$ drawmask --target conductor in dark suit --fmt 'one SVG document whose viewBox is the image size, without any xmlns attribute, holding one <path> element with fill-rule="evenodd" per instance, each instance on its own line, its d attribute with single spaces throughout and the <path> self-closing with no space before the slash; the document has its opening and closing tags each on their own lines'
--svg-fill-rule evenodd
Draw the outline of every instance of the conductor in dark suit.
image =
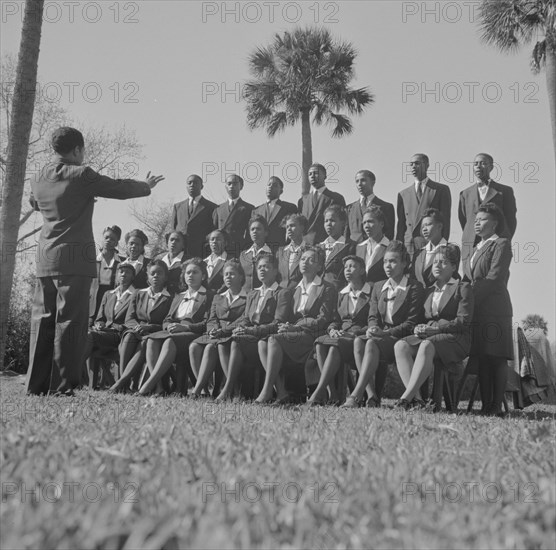
<svg viewBox="0 0 556 550">
<path fill-rule="evenodd" d="M 505 222 L 497 231 L 500 237 L 511 239 L 515 233 L 517 224 L 516 215 L 516 203 L 513 188 L 493 181 L 490 176 L 494 163 L 492 155 L 481 153 L 474 158 L 474 172 L 476 183 L 462 191 L 459 199 L 458 216 L 463 231 L 462 244 L 462 258 L 464 262 L 472 253 L 474 246 L 481 240 L 474 231 L 475 218 L 480 206 L 489 203 L 495 204 L 503 213 Z"/>
<path fill-rule="evenodd" d="M 415 183 L 398 193 L 397 210 L 397 216 L 398 220 L 396 238 L 404 243 L 411 257 L 419 249 L 423 247 L 426 243 L 421 234 L 421 224 L 425 211 L 430 208 L 435 208 L 441 212 L 444 222 L 442 237 L 449 241 L 450 229 L 451 203 L 451 193 L 448 186 L 430 180 L 427 176 L 429 164 L 429 159 L 427 155 L 421 153 L 413 156 L 410 162 L 411 169 Z"/>
<path fill-rule="evenodd" d="M 356 186 L 361 198 L 347 206 L 348 221 L 347 230 L 347 237 L 356 243 L 360 243 L 367 238 L 362 228 L 363 213 L 372 206 L 380 207 L 384 215 L 385 224 L 384 222 L 383 234 L 390 240 L 394 239 L 395 219 L 395 212 L 392 204 L 382 200 L 374 195 L 374 188 L 376 181 L 374 173 L 368 170 L 361 170 L 356 173 L 355 178 Z"/>
<path fill-rule="evenodd" d="M 51 393 L 71 395 L 80 382 L 80 371 L 83 348 L 87 335 L 89 290 L 96 273 L 96 256 L 92 225 L 95 197 L 125 199 L 146 196 L 163 177 L 147 175 L 146 181 L 115 180 L 97 173 L 89 167 L 83 166 L 85 151 L 83 135 L 77 129 L 62 127 L 53 132 L 52 145 L 58 157 L 31 180 L 32 205 L 42 213 L 43 224 L 37 249 L 37 278 L 31 320 L 29 366 L 25 388 L 29 394 L 44 394 Z"/>
<path fill-rule="evenodd" d="M 310 168 L 308 174 L 309 181 L 311 185 L 311 189 L 309 193 L 302 196 L 298 202 L 298 211 L 308 219 L 308 227 L 307 232 L 304 238 L 306 244 L 315 245 L 325 240 L 327 235 L 324 229 L 324 211 L 333 204 L 337 204 L 342 207 L 346 206 L 345 199 L 341 194 L 331 191 L 325 186 L 325 182 L 327 174 L 325 167 L 320 164 L 313 164 Z"/>
<path fill-rule="evenodd" d="M 202 196 L 203 182 L 200 176 L 194 174 L 187 177 L 186 187 L 188 195 L 187 199 L 173 205 L 172 222 L 172 228 L 186 235 L 186 257 L 200 257 L 202 258 L 206 256 L 206 238 L 211 233 L 214 228 L 213 221 L 213 212 L 217 205 Z"/>
<path fill-rule="evenodd" d="M 225 232 L 228 238 L 227 247 L 227 253 L 231 256 L 238 258 L 241 252 L 246 246 L 248 242 L 248 224 L 254 206 L 241 199 L 240 194 L 244 184 L 243 178 L 236 174 L 232 174 L 226 178 L 225 187 L 228 195 L 228 199 L 214 210 L 213 215 L 213 223 L 215 228 Z"/>
<path fill-rule="evenodd" d="M 265 243 L 272 249 L 274 254 L 279 247 L 286 245 L 286 237 L 285 228 L 283 222 L 286 217 L 291 214 L 297 213 L 297 206 L 292 203 L 281 201 L 280 197 L 283 192 L 284 185 L 281 179 L 273 175 L 269 180 L 266 187 L 266 195 L 267 199 L 265 203 L 255 208 L 251 216 L 260 215 L 266 219 L 268 226 L 268 235 Z"/>
</svg>

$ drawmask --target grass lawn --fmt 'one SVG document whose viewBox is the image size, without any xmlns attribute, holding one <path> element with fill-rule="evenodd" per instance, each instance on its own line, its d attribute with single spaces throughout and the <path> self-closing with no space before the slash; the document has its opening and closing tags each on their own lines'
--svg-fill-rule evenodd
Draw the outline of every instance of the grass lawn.
<svg viewBox="0 0 556 550">
<path fill-rule="evenodd" d="M 249 404 L 216 405 L 210 401 L 173 398 L 151 398 L 82 391 L 72 398 L 24 396 L 23 377 L 0 378 L 2 408 L 0 537 L 2 548 L 156 549 L 199 548 L 556 548 L 555 405 L 535 406 L 502 419 L 440 413 L 397 412 L 388 400 L 381 409 L 340 410 L 330 407 L 307 410 L 261 407 Z"/>
</svg>

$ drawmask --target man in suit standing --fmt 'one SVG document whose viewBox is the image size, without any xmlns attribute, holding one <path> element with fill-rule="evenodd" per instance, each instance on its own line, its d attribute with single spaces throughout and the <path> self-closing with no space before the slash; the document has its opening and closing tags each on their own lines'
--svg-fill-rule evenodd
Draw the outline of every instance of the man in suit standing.
<svg viewBox="0 0 556 550">
<path fill-rule="evenodd" d="M 248 223 L 252 213 L 254 206 L 244 201 L 240 196 L 241 191 L 244 185 L 243 179 L 239 175 L 233 174 L 226 178 L 225 187 L 228 195 L 228 199 L 214 210 L 213 215 L 213 223 L 215 228 L 225 232 L 228 240 L 227 245 L 227 253 L 232 256 L 238 258 L 241 252 L 245 247 L 248 241 Z"/>
<path fill-rule="evenodd" d="M 475 233 L 474 228 L 475 216 L 481 204 L 495 203 L 504 214 L 505 222 L 505 227 L 496 229 L 498 236 L 511 239 L 515 233 L 517 224 L 516 215 L 516 203 L 513 188 L 493 181 L 490 176 L 494 164 L 492 155 L 481 153 L 474 158 L 474 172 L 476 183 L 462 191 L 459 199 L 458 216 L 463 231 L 462 244 L 462 262 L 466 260 L 472 253 L 474 246 L 480 239 Z"/>
<path fill-rule="evenodd" d="M 429 164 L 429 159 L 427 155 L 420 153 L 413 156 L 410 162 L 411 169 L 414 180 L 414 184 L 401 191 L 398 195 L 397 208 L 397 219 L 398 217 L 396 239 L 403 242 L 411 256 L 419 249 L 423 247 L 426 243 L 421 234 L 421 222 L 426 210 L 430 208 L 435 208 L 440 211 L 445 222 L 443 229 L 443 237 L 449 241 L 450 229 L 451 203 L 451 193 L 448 186 L 430 180 L 427 176 Z"/>
<path fill-rule="evenodd" d="M 384 215 L 385 221 L 383 232 L 386 237 L 390 240 L 394 238 L 395 216 L 394 206 L 392 204 L 382 200 L 374 195 L 374 187 L 376 180 L 375 174 L 368 170 L 359 170 L 355 176 L 355 180 L 358 191 L 360 194 L 360 198 L 347 206 L 348 222 L 346 236 L 357 243 L 359 243 L 366 239 L 362 226 L 363 213 L 372 206 L 380 207 Z"/>
<path fill-rule="evenodd" d="M 346 205 L 344 197 L 340 194 L 329 190 L 325 185 L 327 173 L 325 167 L 320 164 L 313 164 L 310 168 L 308 174 L 309 181 L 311 185 L 311 189 L 309 193 L 302 196 L 298 202 L 298 211 L 308 219 L 308 228 L 304 239 L 307 245 L 315 245 L 325 240 L 328 236 L 324 229 L 324 212 L 331 204 L 337 204 L 342 207 Z"/>
<path fill-rule="evenodd" d="M 217 205 L 203 197 L 201 193 L 203 186 L 203 179 L 194 173 L 187 178 L 186 187 L 189 197 L 185 200 L 173 205 L 172 224 L 173 230 L 181 231 L 186 237 L 186 258 L 197 257 L 206 257 L 206 238 L 211 233 L 214 228 L 213 221 L 213 212 Z"/>
<path fill-rule="evenodd" d="M 272 249 L 273 253 L 280 247 L 285 245 L 286 239 L 285 228 L 283 224 L 284 218 L 291 214 L 297 213 L 297 206 L 292 203 L 281 201 L 280 197 L 283 192 L 284 185 L 280 177 L 272 176 L 269 180 L 266 187 L 266 193 L 267 201 L 253 210 L 252 216 L 259 215 L 265 218 L 268 224 L 268 235 L 265 243 Z"/>
<path fill-rule="evenodd" d="M 40 395 L 50 393 L 70 395 L 80 383 L 83 345 L 87 338 L 89 293 L 92 280 L 96 275 L 96 253 L 92 225 L 95 197 L 125 199 L 146 196 L 164 177 L 147 175 L 146 181 L 115 180 L 97 173 L 89 167 L 83 166 L 85 150 L 83 135 L 75 128 L 61 127 L 52 134 L 52 146 L 58 156 L 54 162 L 46 166 L 31 182 L 32 191 L 31 204 L 42 213 L 43 224 L 37 249 L 37 279 L 31 319 L 30 354 L 26 385 L 27 393 Z"/>
</svg>

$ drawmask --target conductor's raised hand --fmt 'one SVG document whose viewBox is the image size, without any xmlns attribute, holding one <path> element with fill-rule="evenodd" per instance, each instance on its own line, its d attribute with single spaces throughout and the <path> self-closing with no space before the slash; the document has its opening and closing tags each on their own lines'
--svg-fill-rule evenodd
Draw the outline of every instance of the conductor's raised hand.
<svg viewBox="0 0 556 550">
<path fill-rule="evenodd" d="M 161 181 L 165 179 L 162 175 L 158 176 L 151 175 L 151 172 L 149 171 L 146 177 L 146 182 L 150 189 L 152 189 Z"/>
</svg>

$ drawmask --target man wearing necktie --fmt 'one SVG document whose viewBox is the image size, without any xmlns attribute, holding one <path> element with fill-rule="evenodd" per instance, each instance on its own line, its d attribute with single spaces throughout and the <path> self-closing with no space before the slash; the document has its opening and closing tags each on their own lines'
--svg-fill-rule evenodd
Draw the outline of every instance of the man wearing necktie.
<svg viewBox="0 0 556 550">
<path fill-rule="evenodd" d="M 348 224 L 346 228 L 346 236 L 358 244 L 367 238 L 362 228 L 362 223 L 364 212 L 372 206 L 380 207 L 384 215 L 385 221 L 383 232 L 385 236 L 390 240 L 394 238 L 395 218 L 395 211 L 393 205 L 377 197 L 374 193 L 374 188 L 376 180 L 375 174 L 368 170 L 359 170 L 355 176 L 355 183 L 360 196 L 358 200 L 348 205 L 346 209 L 348 216 Z"/>
<path fill-rule="evenodd" d="M 445 222 L 443 229 L 443 237 L 448 241 L 450 233 L 451 199 L 450 188 L 446 185 L 431 180 L 427 175 L 429 164 L 429 159 L 427 155 L 420 153 L 414 155 L 410 161 L 410 167 L 415 182 L 398 194 L 397 209 L 398 222 L 397 226 L 396 239 L 404 243 L 411 256 L 419 249 L 423 247 L 425 243 L 421 233 L 421 224 L 425 211 L 430 208 L 435 208 L 441 212 Z"/>
<path fill-rule="evenodd" d="M 461 192 L 459 200 L 458 215 L 463 232 L 462 241 L 462 263 L 470 256 L 475 245 L 479 239 L 475 233 L 474 226 L 476 213 L 482 204 L 495 203 L 504 215 L 505 221 L 504 227 L 497 230 L 498 236 L 512 239 L 515 233 L 517 224 L 516 215 L 516 202 L 513 188 L 494 181 L 490 176 L 494 163 L 492 155 L 481 153 L 474 158 L 474 169 L 475 183 Z"/>
<path fill-rule="evenodd" d="M 172 228 L 186 235 L 186 249 L 185 253 L 186 257 L 204 257 L 206 254 L 206 238 L 214 228 L 212 215 L 216 207 L 216 204 L 204 198 L 201 193 L 203 188 L 203 179 L 194 173 L 187 178 L 186 187 L 188 198 L 183 201 L 173 205 L 172 222 Z"/>
<path fill-rule="evenodd" d="M 324 211 L 334 203 L 344 208 L 346 204 L 344 198 L 341 194 L 331 191 L 326 187 L 325 182 L 327 174 L 325 167 L 320 164 L 313 164 L 310 168 L 308 174 L 309 181 L 311 185 L 311 189 L 309 193 L 301 197 L 298 202 L 298 211 L 306 217 L 308 221 L 308 227 L 307 232 L 304 238 L 306 244 L 313 245 L 321 242 L 326 239 L 327 235 L 324 229 Z"/>
<path fill-rule="evenodd" d="M 227 251 L 228 255 L 237 258 L 245 247 L 248 241 L 248 223 L 252 213 L 254 206 L 244 201 L 240 196 L 244 183 L 243 178 L 236 174 L 232 174 L 226 178 L 225 187 L 228 198 L 225 202 L 219 205 L 213 212 L 213 223 L 216 228 L 226 233 L 228 238 L 227 247 Z"/>
<path fill-rule="evenodd" d="M 286 244 L 286 239 L 285 228 L 283 224 L 284 219 L 291 214 L 297 213 L 297 207 L 295 204 L 283 201 L 280 198 L 284 189 L 284 184 L 280 178 L 274 176 L 269 179 L 266 188 L 266 202 L 254 209 L 252 215 L 260 215 L 266 219 L 268 226 L 268 234 L 266 242 L 274 254 L 278 248 Z"/>
</svg>

